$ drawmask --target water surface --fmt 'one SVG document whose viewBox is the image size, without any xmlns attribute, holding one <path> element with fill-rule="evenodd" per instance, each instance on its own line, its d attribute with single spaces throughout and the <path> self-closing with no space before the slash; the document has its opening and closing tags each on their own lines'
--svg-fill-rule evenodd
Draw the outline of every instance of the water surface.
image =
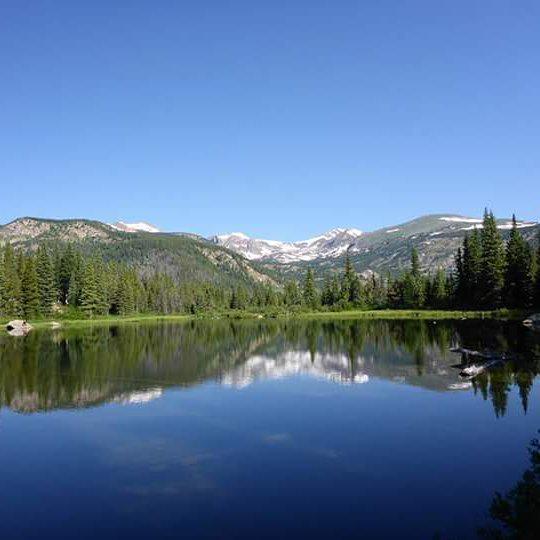
<svg viewBox="0 0 540 540">
<path fill-rule="evenodd" d="M 473 538 L 477 527 L 486 523 L 488 506 L 495 490 L 504 491 L 513 485 L 527 465 L 527 444 L 540 427 L 537 373 L 540 357 L 540 338 L 517 324 L 492 322 L 348 321 L 322 322 L 204 322 L 166 323 L 35 332 L 23 339 L 0 337 L 0 537 L 5 538 L 167 538 L 275 538 L 282 537 L 341 538 Z M 455 345 L 511 353 L 515 359 L 467 381 L 452 366 L 461 359 L 448 350 Z"/>
</svg>

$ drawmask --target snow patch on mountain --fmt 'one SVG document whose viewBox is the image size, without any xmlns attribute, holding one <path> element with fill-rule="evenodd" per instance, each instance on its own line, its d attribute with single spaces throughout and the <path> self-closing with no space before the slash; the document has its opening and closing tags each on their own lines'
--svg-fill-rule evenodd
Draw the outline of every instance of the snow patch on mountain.
<svg viewBox="0 0 540 540">
<path fill-rule="evenodd" d="M 517 222 L 516 225 L 518 229 L 521 228 L 533 227 L 538 224 L 535 222 Z M 510 220 L 509 222 L 497 224 L 497 228 L 503 230 L 508 230 L 512 229 L 513 224 Z M 478 224 L 466 227 L 462 227 L 460 230 L 465 230 L 465 231 L 477 229 L 483 229 L 483 223 Z"/>
<path fill-rule="evenodd" d="M 469 218 L 458 216 L 445 216 L 438 218 L 442 221 L 450 222 L 465 223 L 482 223 L 482 219 L 473 218 Z"/>
<path fill-rule="evenodd" d="M 143 221 L 139 222 L 131 223 L 126 223 L 122 221 L 119 221 L 113 224 L 109 224 L 109 226 L 119 231 L 132 233 L 136 232 L 140 232 L 157 233 L 161 232 L 158 228 L 151 224 Z"/>
</svg>

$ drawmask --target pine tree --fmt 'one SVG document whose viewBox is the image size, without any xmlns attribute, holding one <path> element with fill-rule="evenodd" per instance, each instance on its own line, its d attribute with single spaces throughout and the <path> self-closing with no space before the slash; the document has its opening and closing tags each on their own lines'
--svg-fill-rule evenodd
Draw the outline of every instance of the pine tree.
<svg viewBox="0 0 540 540">
<path fill-rule="evenodd" d="M 417 250 L 413 248 L 411 255 L 411 270 L 405 274 L 403 281 L 403 303 L 406 308 L 420 308 L 424 306 L 425 298 L 425 282 L 421 274 L 418 254 Z"/>
<path fill-rule="evenodd" d="M 339 298 L 335 301 L 340 303 L 343 308 L 345 308 L 350 304 L 358 304 L 361 300 L 361 286 L 352 264 L 348 253 L 347 252 L 344 269 L 341 279 Z"/>
<path fill-rule="evenodd" d="M 67 304 L 70 296 L 70 282 L 72 277 L 79 278 L 83 277 L 79 273 L 81 269 L 76 267 L 76 258 L 75 251 L 70 243 L 66 248 L 57 263 L 56 274 L 57 272 L 57 285 L 59 292 L 59 301 L 63 304 Z"/>
<path fill-rule="evenodd" d="M 23 316 L 21 290 L 21 280 L 17 268 L 16 255 L 11 245 L 7 244 L 4 250 L 3 263 L 3 282 L 2 293 L 3 311 L 6 316 Z"/>
<path fill-rule="evenodd" d="M 121 273 L 118 283 L 118 287 L 116 299 L 118 315 L 131 315 L 135 310 L 135 296 L 133 282 L 130 275 L 127 271 Z"/>
<path fill-rule="evenodd" d="M 284 301 L 287 306 L 296 306 L 301 304 L 301 297 L 297 282 L 295 281 L 288 281 L 285 286 Z"/>
<path fill-rule="evenodd" d="M 448 302 L 447 283 L 446 276 L 443 269 L 439 268 L 436 273 L 433 281 L 432 288 L 432 302 L 434 308 L 441 309 L 448 307 Z"/>
<path fill-rule="evenodd" d="M 306 275 L 303 290 L 303 300 L 305 305 L 313 309 L 317 308 L 317 296 L 315 288 L 314 281 L 313 271 L 310 267 L 306 273 Z"/>
<path fill-rule="evenodd" d="M 460 246 L 457 251 L 454 261 L 454 269 L 453 273 L 455 286 L 454 295 L 458 306 L 463 307 L 467 304 L 467 298 L 466 291 L 467 285 L 464 268 L 462 248 Z M 465 238 L 464 242 L 468 240 Z"/>
<path fill-rule="evenodd" d="M 463 273 L 464 283 L 462 291 L 463 295 L 462 301 L 464 307 L 475 308 L 480 304 L 480 284 L 482 277 L 482 247 L 480 235 L 476 226 L 471 235 L 465 238 L 463 248 Z"/>
<path fill-rule="evenodd" d="M 330 276 L 327 275 L 325 278 L 321 295 L 321 304 L 324 306 L 332 306 L 333 302 L 332 293 L 332 284 Z"/>
<path fill-rule="evenodd" d="M 5 281 L 4 264 L 4 259 L 2 247 L 0 245 L 0 316 L 5 315 L 4 296 Z"/>
<path fill-rule="evenodd" d="M 535 284 L 534 285 L 534 303 L 535 307 L 540 307 L 540 234 L 539 232 L 537 241 L 536 260 Z"/>
<path fill-rule="evenodd" d="M 353 306 L 358 307 L 362 305 L 363 301 L 363 294 L 362 285 L 359 278 L 356 274 L 352 276 L 350 283 L 349 297 L 349 301 Z"/>
<path fill-rule="evenodd" d="M 515 214 L 512 219 L 512 228 L 506 248 L 506 267 L 504 292 L 505 306 L 513 308 L 525 308 L 530 306 L 533 288 L 532 263 L 532 253 L 530 248 L 518 229 Z"/>
<path fill-rule="evenodd" d="M 40 246 L 37 251 L 36 268 L 40 298 L 40 311 L 43 315 L 47 316 L 51 314 L 53 305 L 56 300 L 56 292 L 53 267 L 49 253 L 45 247 Z"/>
<path fill-rule="evenodd" d="M 334 306 L 339 303 L 340 295 L 340 285 L 339 280 L 337 275 L 334 275 L 331 282 L 331 297 L 332 301 L 331 305 Z"/>
<path fill-rule="evenodd" d="M 100 309 L 100 302 L 98 288 L 98 284 L 96 276 L 96 270 L 93 261 L 89 261 L 84 265 L 80 289 L 80 307 L 87 316 L 91 317 L 98 313 Z"/>
<path fill-rule="evenodd" d="M 482 256 L 482 263 L 480 289 L 481 291 L 481 304 L 483 308 L 492 309 L 501 307 L 503 299 L 504 276 L 505 270 L 505 259 L 504 244 L 496 225 L 496 221 L 492 212 L 488 213 L 487 208 L 484 215 L 482 234 L 481 232 Z"/>
<path fill-rule="evenodd" d="M 21 288 L 23 305 L 23 313 L 26 318 L 36 318 L 40 313 L 40 296 L 38 286 L 38 279 L 34 257 L 30 256 L 24 259 L 22 284 Z"/>
</svg>

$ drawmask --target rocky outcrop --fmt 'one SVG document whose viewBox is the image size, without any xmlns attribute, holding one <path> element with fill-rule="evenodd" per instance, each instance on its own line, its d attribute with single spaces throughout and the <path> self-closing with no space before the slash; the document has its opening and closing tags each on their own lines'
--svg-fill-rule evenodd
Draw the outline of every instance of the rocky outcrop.
<svg viewBox="0 0 540 540">
<path fill-rule="evenodd" d="M 27 321 L 23 320 L 12 320 L 6 325 L 6 329 L 11 336 L 18 337 L 26 336 L 33 328 Z"/>
</svg>

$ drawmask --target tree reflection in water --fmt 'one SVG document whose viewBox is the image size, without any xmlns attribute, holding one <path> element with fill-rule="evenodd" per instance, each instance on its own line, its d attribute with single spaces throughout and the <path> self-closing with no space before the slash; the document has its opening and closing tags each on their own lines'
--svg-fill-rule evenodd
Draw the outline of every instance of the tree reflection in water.
<svg viewBox="0 0 540 540">
<path fill-rule="evenodd" d="M 500 523 L 500 527 L 495 526 L 483 528 L 478 532 L 481 538 L 499 539 L 534 540 L 540 538 L 540 442 L 535 438 L 531 443 L 529 449 L 530 466 L 524 473 L 521 479 L 507 494 L 503 495 L 496 493 L 490 506 L 490 514 L 493 520 Z"/>
<path fill-rule="evenodd" d="M 129 397 L 129 393 L 159 395 L 159 391 L 173 386 L 191 386 L 208 381 L 242 386 L 258 379 L 299 374 L 323 377 L 339 382 L 362 383 L 374 378 L 412 385 L 438 391 L 471 389 L 478 395 L 491 402 L 497 417 L 505 415 L 511 389 L 517 385 L 524 412 L 528 409 L 530 392 L 540 364 L 540 337 L 519 325 L 490 321 L 479 322 L 330 320 L 289 321 L 191 321 L 187 323 L 161 323 L 33 332 L 25 338 L 0 337 L 0 405 L 23 413 L 58 408 L 92 406 Z M 487 349 L 511 354 L 514 360 L 482 373 L 471 380 L 463 381 L 452 367 L 457 358 L 448 349 L 456 344 L 479 350 Z"/>
</svg>

